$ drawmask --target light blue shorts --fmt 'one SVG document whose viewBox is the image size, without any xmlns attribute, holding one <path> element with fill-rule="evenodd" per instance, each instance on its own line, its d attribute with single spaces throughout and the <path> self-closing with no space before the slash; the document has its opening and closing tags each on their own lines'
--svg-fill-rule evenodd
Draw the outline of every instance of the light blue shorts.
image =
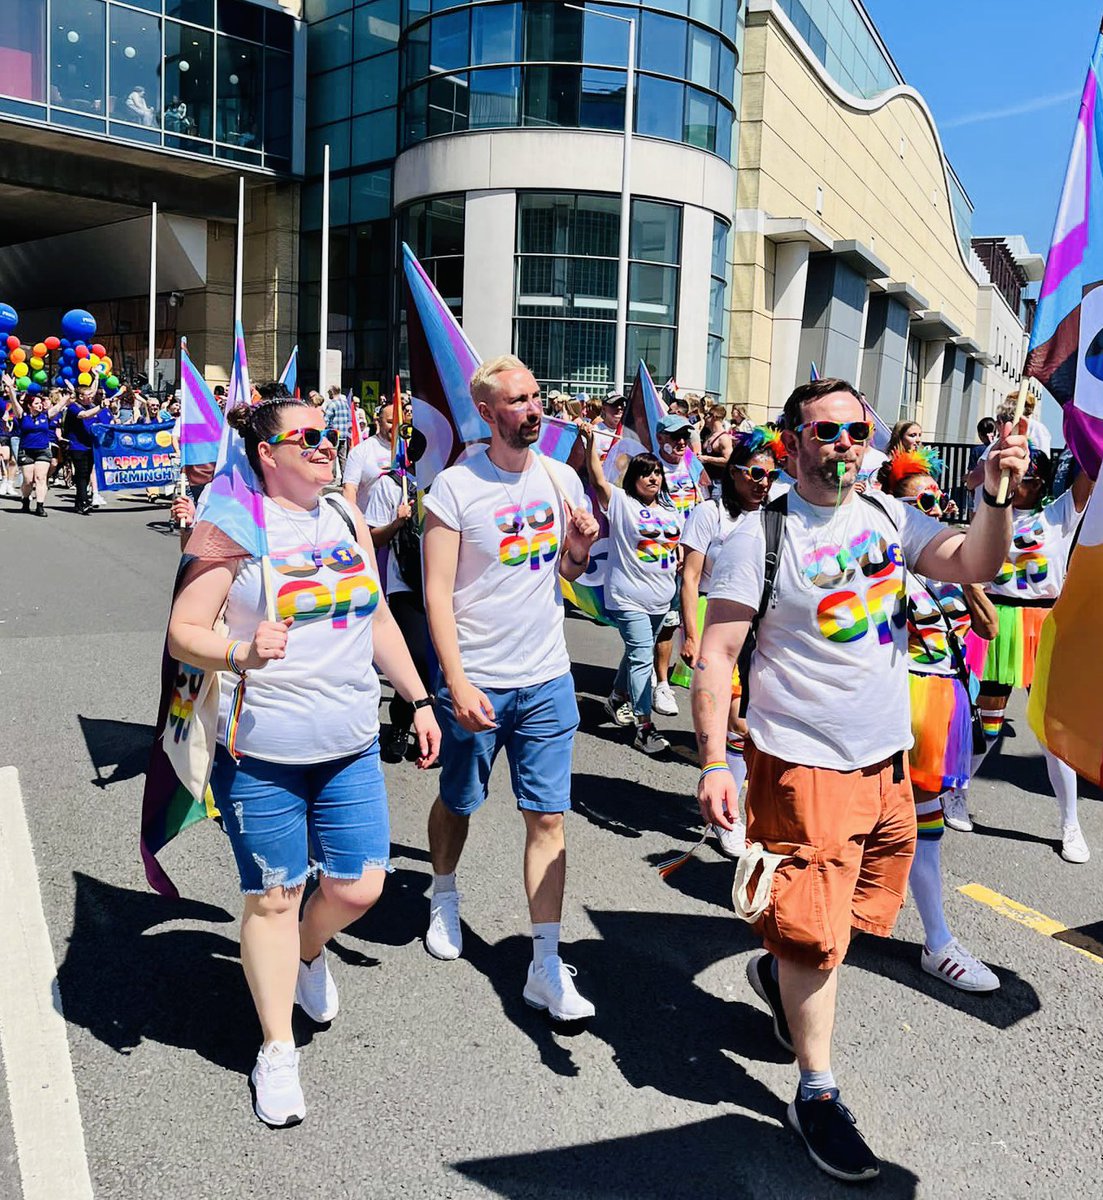
<svg viewBox="0 0 1103 1200">
<path fill-rule="evenodd" d="M 558 678 L 524 689 L 483 689 L 494 709 L 499 728 L 475 733 L 463 729 L 454 714 L 448 688 L 440 687 L 436 711 L 442 734 L 440 785 L 441 802 L 456 815 L 469 815 L 478 809 L 487 797 L 491 772 L 500 749 L 505 748 L 518 809 L 556 814 L 570 810 L 573 739 L 580 720 L 572 676 L 569 672 Z"/>
</svg>

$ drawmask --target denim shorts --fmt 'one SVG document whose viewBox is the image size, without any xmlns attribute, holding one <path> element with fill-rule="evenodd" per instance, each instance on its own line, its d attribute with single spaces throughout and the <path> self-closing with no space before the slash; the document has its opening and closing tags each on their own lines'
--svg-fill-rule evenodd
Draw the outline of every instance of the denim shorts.
<svg viewBox="0 0 1103 1200">
<path fill-rule="evenodd" d="M 440 792 L 442 803 L 455 814 L 470 815 L 487 799 L 490 777 L 497 754 L 505 748 L 518 809 L 556 814 L 570 810 L 573 739 L 580 720 L 572 676 L 569 672 L 555 679 L 523 689 L 483 689 L 494 709 L 499 728 L 476 733 L 465 730 L 456 719 L 447 688 L 439 688 L 436 711 L 441 729 Z"/>
<path fill-rule="evenodd" d="M 237 764 L 224 746 L 218 746 L 210 785 L 236 858 L 242 894 L 261 894 L 275 887 L 296 888 L 318 871 L 334 879 L 357 880 L 368 869 L 390 870 L 390 836 L 388 807 L 377 741 L 360 753 L 320 763 L 284 764 L 243 756 Z"/>
</svg>

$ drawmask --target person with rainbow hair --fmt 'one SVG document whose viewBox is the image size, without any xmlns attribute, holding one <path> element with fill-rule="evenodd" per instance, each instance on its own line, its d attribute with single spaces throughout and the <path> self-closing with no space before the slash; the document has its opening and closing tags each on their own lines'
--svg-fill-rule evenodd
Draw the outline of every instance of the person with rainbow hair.
<svg viewBox="0 0 1103 1200">
<path fill-rule="evenodd" d="M 977 689 L 976 677 L 966 666 L 963 642 L 970 629 L 978 640 L 994 637 L 997 626 L 995 610 L 979 584 L 943 583 L 907 572 L 907 645 L 913 743 L 908 755 L 917 823 L 917 843 L 908 881 L 924 930 L 921 969 L 957 989 L 971 992 L 991 992 L 1000 986 L 998 977 L 955 938 L 948 927 L 944 908 L 941 869 L 941 844 L 944 833 L 943 796 L 968 787 L 973 746 L 973 698 Z M 946 500 L 938 485 L 944 466 L 932 449 L 900 445 L 882 466 L 877 482 L 884 493 L 936 519 L 942 517 Z"/>
<path fill-rule="evenodd" d="M 695 507 L 689 514 L 682 537 L 683 557 L 681 600 L 683 639 L 681 657 L 690 670 L 696 665 L 699 648 L 699 631 L 703 627 L 713 563 L 731 532 L 745 514 L 758 511 L 772 493 L 780 474 L 779 465 L 786 457 L 779 431 L 765 425 L 731 435 L 732 448 L 723 468 L 717 471 L 719 494 Z M 747 724 L 740 715 L 741 689 L 737 671 L 733 674 L 726 757 L 739 791 L 747 778 L 743 754 Z M 743 819 L 736 817 L 731 831 L 715 825 L 713 829 L 723 853 L 737 858 L 745 849 L 746 833 Z"/>
</svg>

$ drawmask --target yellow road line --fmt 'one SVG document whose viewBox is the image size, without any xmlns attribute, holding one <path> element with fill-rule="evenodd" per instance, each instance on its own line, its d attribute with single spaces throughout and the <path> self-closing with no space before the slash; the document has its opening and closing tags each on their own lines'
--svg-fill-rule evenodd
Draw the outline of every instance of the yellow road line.
<svg viewBox="0 0 1103 1200">
<path fill-rule="evenodd" d="M 961 886 L 958 890 L 963 894 L 989 907 L 997 913 L 1029 928 L 1042 935 L 1062 942 L 1079 953 L 1103 966 L 1103 945 L 1094 939 L 1068 927 L 1036 910 L 1027 907 L 980 884 L 971 883 Z"/>
</svg>

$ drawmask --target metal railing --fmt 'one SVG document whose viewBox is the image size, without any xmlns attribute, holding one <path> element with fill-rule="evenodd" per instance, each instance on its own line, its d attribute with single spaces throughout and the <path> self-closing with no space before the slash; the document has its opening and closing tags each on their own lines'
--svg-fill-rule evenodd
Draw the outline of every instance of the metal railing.
<svg viewBox="0 0 1103 1200">
<path fill-rule="evenodd" d="M 964 485 L 964 479 L 967 473 L 969 453 L 975 443 L 932 441 L 924 439 L 924 446 L 933 450 L 943 462 L 943 469 L 939 485 L 943 492 L 957 504 L 962 522 L 967 519 L 969 494 Z"/>
</svg>

